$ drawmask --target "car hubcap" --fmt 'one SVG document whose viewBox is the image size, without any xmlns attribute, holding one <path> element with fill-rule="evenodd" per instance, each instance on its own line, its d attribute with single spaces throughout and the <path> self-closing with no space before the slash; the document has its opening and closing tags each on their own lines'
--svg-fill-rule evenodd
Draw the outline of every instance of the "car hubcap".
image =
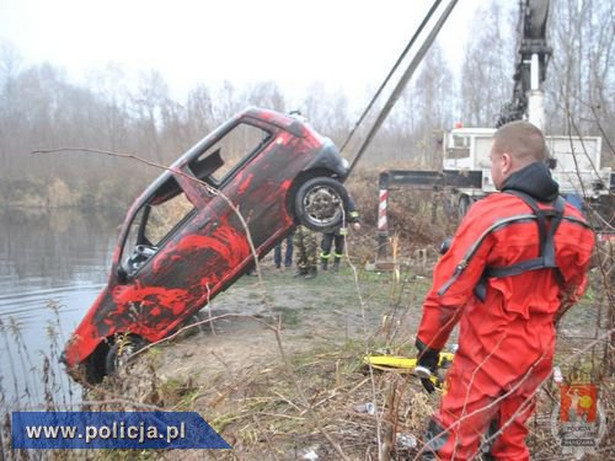
<svg viewBox="0 0 615 461">
<path fill-rule="evenodd" d="M 325 223 L 333 220 L 340 211 L 341 199 L 334 189 L 328 187 L 323 186 L 312 189 L 305 197 L 305 209 L 311 219 L 320 223 Z"/>
</svg>

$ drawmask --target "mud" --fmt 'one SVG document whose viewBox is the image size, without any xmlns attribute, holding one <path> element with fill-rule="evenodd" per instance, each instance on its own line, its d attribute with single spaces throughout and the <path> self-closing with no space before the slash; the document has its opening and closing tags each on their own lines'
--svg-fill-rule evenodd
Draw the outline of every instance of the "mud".
<svg viewBox="0 0 615 461">
<path fill-rule="evenodd" d="M 339 273 L 320 271 L 315 279 L 309 280 L 294 276 L 294 270 L 276 269 L 266 260 L 261 266 L 261 277 L 246 275 L 199 313 L 199 322 L 212 318 L 212 323 L 203 323 L 190 335 L 186 335 L 161 349 L 161 374 L 179 379 L 203 377 L 220 372 L 235 373 L 246 367 L 282 360 L 282 353 L 291 356 L 295 353 L 317 347 L 341 345 L 349 341 L 362 341 L 371 336 L 381 327 L 383 320 L 404 314 L 404 331 L 413 331 L 420 316 L 419 305 L 398 305 L 404 288 L 404 282 L 395 283 L 390 273 L 367 273 L 359 268 L 356 273 L 346 264 Z M 421 280 L 413 298 L 420 303 L 425 283 Z M 279 331 L 279 343 L 275 331 Z M 412 287 L 408 284 L 405 291 Z"/>
<path fill-rule="evenodd" d="M 339 273 L 320 271 L 315 279 L 309 280 L 294 276 L 294 269 L 276 269 L 270 259 L 261 262 L 261 276 L 244 276 L 199 313 L 199 322 L 213 318 L 212 323 L 205 323 L 161 348 L 159 361 L 161 374 L 175 379 L 206 377 L 221 372 L 236 373 L 247 367 L 264 366 L 283 359 L 283 353 L 288 356 L 316 348 L 335 348 L 351 341 L 364 343 L 366 347 L 380 348 L 391 345 L 413 353 L 413 338 L 421 316 L 421 304 L 431 281 L 429 276 L 417 276 L 411 267 L 399 273 L 366 271 L 358 265 L 351 269 L 347 261 Z M 584 342 L 596 336 L 596 309 L 587 306 L 587 301 L 570 309 L 560 325 L 559 342 L 561 346 L 575 339 Z M 449 342 L 456 342 L 456 329 Z"/>
</svg>

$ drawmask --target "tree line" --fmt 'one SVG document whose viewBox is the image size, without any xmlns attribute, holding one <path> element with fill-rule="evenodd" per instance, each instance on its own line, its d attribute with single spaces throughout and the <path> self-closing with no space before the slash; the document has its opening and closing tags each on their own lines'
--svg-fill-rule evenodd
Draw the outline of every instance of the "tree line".
<svg viewBox="0 0 615 461">
<path fill-rule="evenodd" d="M 75 84 L 68 79 L 63 69 L 48 63 L 25 66 L 16 48 L 7 43 L 0 43 L 0 192 L 4 204 L 53 204 L 60 197 L 66 197 L 65 203 L 99 206 L 130 200 L 145 182 L 160 172 L 104 155 L 71 153 L 31 155 L 34 150 L 68 147 L 133 153 L 163 164 L 169 164 L 189 147 L 231 116 L 250 105 L 286 112 L 299 108 L 317 130 L 342 145 L 359 116 L 344 92 L 332 92 L 322 83 L 316 82 L 308 88 L 298 107 L 289 107 L 288 99 L 275 81 L 263 81 L 239 87 L 229 81 L 215 87 L 204 82 L 196 86 L 180 101 L 172 99 L 164 76 L 153 69 L 142 74 L 136 90 L 127 90 L 123 69 L 112 65 L 99 71 L 85 84 Z M 438 168 L 441 157 L 439 138 L 459 120 L 466 126 L 494 127 L 502 106 L 512 98 L 512 78 L 518 35 L 518 13 L 494 0 L 477 11 L 474 28 L 465 47 L 461 70 L 454 70 L 437 42 L 435 42 L 361 163 L 380 167 Z M 553 48 L 546 79 L 547 122 L 546 131 L 551 134 L 587 134 L 604 136 L 604 150 L 611 156 L 615 130 L 615 76 L 613 71 L 615 15 L 613 2 L 594 0 L 556 0 L 551 2 L 547 39 Z"/>
</svg>

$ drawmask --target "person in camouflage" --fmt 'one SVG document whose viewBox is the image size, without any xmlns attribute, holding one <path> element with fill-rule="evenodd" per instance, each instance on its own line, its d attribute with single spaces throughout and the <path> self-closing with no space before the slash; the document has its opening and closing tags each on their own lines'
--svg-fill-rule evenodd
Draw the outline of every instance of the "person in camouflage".
<svg viewBox="0 0 615 461">
<path fill-rule="evenodd" d="M 299 226 L 296 230 L 294 237 L 294 246 L 296 250 L 297 257 L 296 261 L 298 269 L 295 276 L 302 276 L 308 279 L 313 279 L 317 274 L 318 243 L 317 242 L 316 233 L 310 229 L 304 226 Z"/>
</svg>

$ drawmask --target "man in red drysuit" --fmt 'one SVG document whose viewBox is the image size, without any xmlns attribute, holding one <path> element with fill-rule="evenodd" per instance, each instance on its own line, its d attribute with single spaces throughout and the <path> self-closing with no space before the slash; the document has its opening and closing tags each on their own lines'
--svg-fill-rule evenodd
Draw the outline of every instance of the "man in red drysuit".
<svg viewBox="0 0 615 461">
<path fill-rule="evenodd" d="M 547 151 L 543 134 L 538 128 L 524 120 L 503 125 L 494 135 L 491 153 L 491 175 L 498 192 L 474 204 L 459 226 L 450 246 L 435 268 L 432 287 L 424 302 L 422 319 L 417 334 L 418 364 L 432 371 L 436 369 L 438 357 L 456 323 L 460 323 L 458 351 L 446 378 L 440 407 L 430 422 L 423 452 L 426 457 L 441 459 L 470 459 L 488 448 L 492 458 L 516 460 L 530 459 L 525 440 L 528 433 L 525 423 L 534 410 L 536 391 L 551 373 L 555 344 L 555 323 L 584 292 L 595 239 L 594 234 L 579 210 L 558 196 L 558 183 L 553 181 L 546 165 Z M 422 383 L 430 390 L 431 383 L 423 378 Z"/>
</svg>

